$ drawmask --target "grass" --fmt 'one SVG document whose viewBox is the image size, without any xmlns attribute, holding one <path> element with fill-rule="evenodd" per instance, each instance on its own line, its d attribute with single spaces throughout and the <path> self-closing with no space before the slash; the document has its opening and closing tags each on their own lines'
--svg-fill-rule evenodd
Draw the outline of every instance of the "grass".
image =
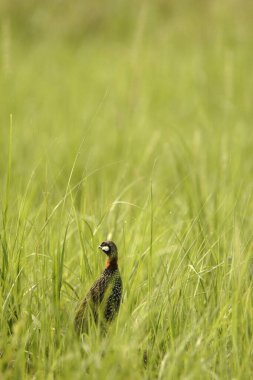
<svg viewBox="0 0 253 380">
<path fill-rule="evenodd" d="M 38 5 L 29 0 L 21 7 L 19 3 L 3 1 L 1 7 L 1 34 L 2 60 L 0 66 L 1 107 L 0 122 L 0 190 L 1 212 L 0 243 L 1 306 L 0 349 L 0 375 L 6 379 L 156 379 L 252 379 L 252 335 L 252 171 L 252 39 L 251 4 L 237 1 L 213 2 L 141 2 L 136 5 L 111 0 L 107 7 L 96 2 L 69 8 L 66 2 Z M 104 258 L 96 246 L 109 236 L 118 244 L 120 259 L 119 263 L 124 285 L 124 295 L 119 315 L 106 337 L 101 337 L 95 325 L 91 335 L 82 340 L 78 339 L 73 328 L 74 308 L 104 267 Z M 142 362 L 147 355 L 146 368 Z"/>
</svg>

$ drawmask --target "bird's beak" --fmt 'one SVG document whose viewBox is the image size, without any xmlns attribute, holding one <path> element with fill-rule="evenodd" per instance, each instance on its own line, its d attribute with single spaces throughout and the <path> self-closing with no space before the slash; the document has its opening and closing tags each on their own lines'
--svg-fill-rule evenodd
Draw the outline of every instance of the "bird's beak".
<svg viewBox="0 0 253 380">
<path fill-rule="evenodd" d="M 99 247 L 103 252 L 108 253 L 110 249 L 109 246 L 105 245 L 101 246 L 103 245 L 99 245 L 98 249 Z"/>
</svg>

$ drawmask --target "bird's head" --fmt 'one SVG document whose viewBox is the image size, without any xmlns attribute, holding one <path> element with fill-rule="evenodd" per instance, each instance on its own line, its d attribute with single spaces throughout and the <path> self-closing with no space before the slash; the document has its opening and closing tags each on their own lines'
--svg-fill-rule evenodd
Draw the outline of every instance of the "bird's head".
<svg viewBox="0 0 253 380">
<path fill-rule="evenodd" d="M 99 246 L 99 247 L 108 257 L 107 264 L 109 265 L 113 262 L 117 262 L 118 257 L 118 253 L 117 248 L 114 242 L 110 241 L 103 241 Z"/>
</svg>

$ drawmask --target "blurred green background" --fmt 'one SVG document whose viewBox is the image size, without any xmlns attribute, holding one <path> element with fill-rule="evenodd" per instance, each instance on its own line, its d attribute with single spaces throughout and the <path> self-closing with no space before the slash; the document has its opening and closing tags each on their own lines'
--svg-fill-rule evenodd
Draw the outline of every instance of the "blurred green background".
<svg viewBox="0 0 253 380">
<path fill-rule="evenodd" d="M 131 378 L 167 379 L 228 378 L 246 379 L 252 376 L 252 286 L 251 274 L 252 236 L 252 116 L 253 1 L 162 0 L 130 2 L 123 0 L 95 1 L 0 1 L 0 114 L 1 256 L 1 372 L 8 378 Z M 115 331 L 104 344 L 98 337 L 80 343 L 71 329 L 77 292 L 81 298 L 104 266 L 95 247 L 108 236 L 115 240 L 121 254 L 120 264 L 124 285 L 124 302 Z M 148 368 L 143 367 L 141 350 L 148 350 Z"/>
<path fill-rule="evenodd" d="M 245 137 L 242 130 L 253 136 L 248 126 L 251 119 L 251 52 L 252 34 L 251 19 L 252 3 L 245 1 L 243 5 L 237 1 L 165 1 L 129 3 L 125 1 L 93 2 L 44 1 L 39 3 L 34 1 L 1 1 L 1 128 L 2 150 L 1 171 L 5 169 L 10 114 L 13 114 L 13 158 L 16 174 L 24 178 L 29 177 L 36 165 L 43 171 L 43 166 L 38 163 L 45 160 L 49 163 L 49 175 L 62 187 L 60 171 L 70 171 L 81 140 L 85 138 L 85 146 L 80 151 L 80 155 L 74 175 L 81 177 L 84 170 L 94 170 L 102 165 L 118 161 L 107 175 L 120 176 L 122 172 L 122 165 L 129 171 L 125 177 L 126 183 L 134 176 L 148 175 L 156 159 L 170 161 L 167 157 L 176 136 L 185 143 L 197 156 L 199 147 L 206 143 L 206 156 L 210 165 L 216 166 L 221 153 L 212 147 L 225 144 L 228 149 Z M 135 165 L 126 168 L 130 156 Z M 245 150 L 252 140 L 247 136 Z M 36 182 L 39 186 L 43 176 L 39 175 Z M 166 173 L 165 177 L 170 181 L 172 176 Z M 222 148 L 224 156 L 229 152 Z"/>
</svg>

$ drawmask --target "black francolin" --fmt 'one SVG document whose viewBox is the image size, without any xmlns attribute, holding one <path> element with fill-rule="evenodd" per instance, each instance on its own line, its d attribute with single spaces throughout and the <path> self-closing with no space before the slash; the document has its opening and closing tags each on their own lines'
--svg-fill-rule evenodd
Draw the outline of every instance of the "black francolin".
<svg viewBox="0 0 253 380">
<path fill-rule="evenodd" d="M 119 309 L 122 295 L 122 282 L 118 266 L 118 252 L 115 243 L 111 241 L 104 241 L 99 247 L 107 256 L 106 267 L 101 276 L 97 279 L 81 303 L 75 317 L 75 328 L 78 333 L 87 333 L 92 319 L 96 323 L 101 323 L 103 327 L 114 319 Z"/>
</svg>

